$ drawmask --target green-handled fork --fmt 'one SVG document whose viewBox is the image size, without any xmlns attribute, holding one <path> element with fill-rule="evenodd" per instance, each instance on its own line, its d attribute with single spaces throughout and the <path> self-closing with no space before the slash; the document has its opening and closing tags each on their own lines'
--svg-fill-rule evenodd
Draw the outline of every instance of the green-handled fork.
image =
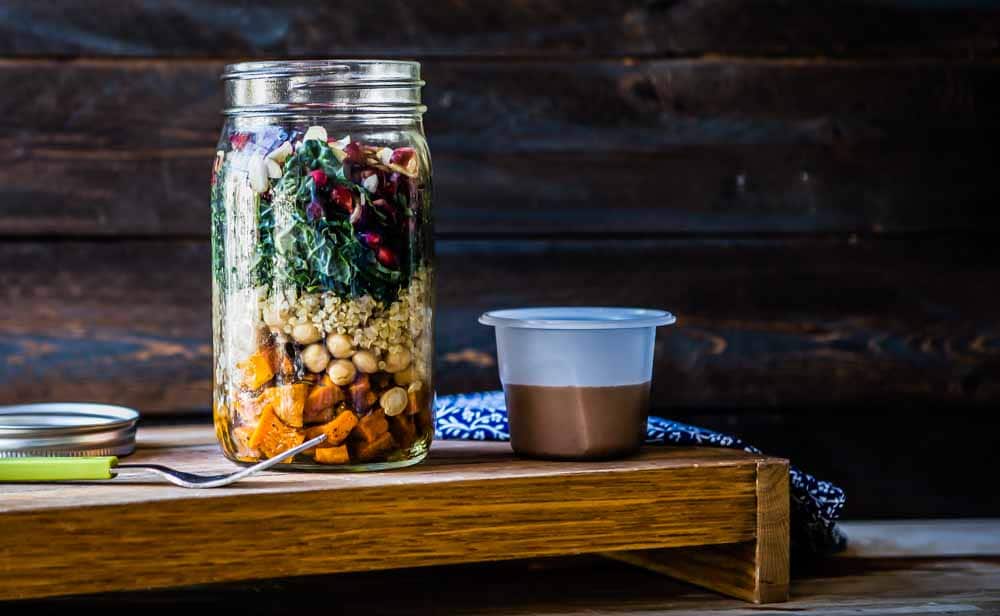
<svg viewBox="0 0 1000 616">
<path fill-rule="evenodd" d="M 257 472 L 271 467 L 292 456 L 317 445 L 326 439 L 326 435 L 320 435 L 280 454 L 250 467 L 228 474 L 205 476 L 180 471 L 156 464 L 118 464 L 118 458 L 113 456 L 89 457 L 33 457 L 0 459 L 0 482 L 38 482 L 100 480 L 119 478 L 133 478 L 147 476 L 151 473 L 161 476 L 171 483 L 186 488 L 212 488 L 225 486 L 243 479 Z"/>
</svg>

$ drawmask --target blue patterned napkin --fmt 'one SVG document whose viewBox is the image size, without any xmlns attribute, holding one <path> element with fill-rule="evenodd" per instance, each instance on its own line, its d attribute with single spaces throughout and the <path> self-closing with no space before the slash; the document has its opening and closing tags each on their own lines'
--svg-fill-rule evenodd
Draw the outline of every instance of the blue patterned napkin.
<svg viewBox="0 0 1000 616">
<path fill-rule="evenodd" d="M 791 513 L 792 523 L 791 532 L 793 549 L 819 555 L 834 553 L 846 547 L 846 537 L 835 524 L 847 500 L 842 489 L 826 481 L 822 481 L 792 466 L 790 470 Z M 490 441 L 509 441 L 509 432 L 505 399 L 502 390 L 477 393 L 439 396 L 436 400 L 436 438 Z M 762 452 L 737 438 L 659 417 L 649 417 L 646 442 L 650 444 L 693 445 L 740 449 L 754 454 Z"/>
</svg>

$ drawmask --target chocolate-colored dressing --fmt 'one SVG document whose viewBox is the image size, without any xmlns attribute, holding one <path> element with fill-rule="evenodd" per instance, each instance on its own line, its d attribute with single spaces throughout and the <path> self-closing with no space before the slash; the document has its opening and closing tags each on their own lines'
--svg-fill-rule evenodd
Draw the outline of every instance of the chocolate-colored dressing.
<svg viewBox="0 0 1000 616">
<path fill-rule="evenodd" d="M 512 448 L 519 454 L 534 457 L 564 459 L 602 459 L 627 456 L 637 451 L 645 436 L 649 401 L 650 381 L 639 384 L 599 387 L 543 386 L 508 384 L 504 388 L 507 404 Z"/>
</svg>

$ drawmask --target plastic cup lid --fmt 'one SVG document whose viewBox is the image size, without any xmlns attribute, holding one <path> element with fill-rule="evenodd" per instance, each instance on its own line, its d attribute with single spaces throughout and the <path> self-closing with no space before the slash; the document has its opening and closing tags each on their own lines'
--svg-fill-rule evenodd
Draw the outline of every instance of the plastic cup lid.
<svg viewBox="0 0 1000 616">
<path fill-rule="evenodd" d="M 108 455 L 123 456 L 134 452 L 136 425 L 140 414 L 133 409 L 119 406 L 88 403 L 46 403 L 5 406 L 0 406 L 0 458 L 34 456 L 103 456 Z"/>
<path fill-rule="evenodd" d="M 618 329 L 654 327 L 676 323 L 676 317 L 668 311 L 640 308 L 584 307 L 535 307 L 489 311 L 480 316 L 479 321 L 483 325 L 532 329 L 585 330 Z"/>
</svg>

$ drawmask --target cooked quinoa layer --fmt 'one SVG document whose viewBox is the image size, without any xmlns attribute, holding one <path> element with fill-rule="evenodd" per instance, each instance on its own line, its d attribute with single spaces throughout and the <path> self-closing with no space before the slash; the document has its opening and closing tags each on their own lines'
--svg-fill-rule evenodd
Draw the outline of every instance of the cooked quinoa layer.
<svg viewBox="0 0 1000 616">
<path fill-rule="evenodd" d="M 374 351 L 381 356 L 390 351 L 406 350 L 413 351 L 415 342 L 425 331 L 430 319 L 429 272 L 424 268 L 414 274 L 408 286 L 400 290 L 397 300 L 387 306 L 367 295 L 354 299 L 341 298 L 332 292 L 295 296 L 290 293 L 264 299 L 261 306 L 264 322 L 274 331 L 290 335 L 295 326 L 310 323 L 317 327 L 324 336 L 335 333 L 351 335 L 355 347 Z"/>
</svg>

